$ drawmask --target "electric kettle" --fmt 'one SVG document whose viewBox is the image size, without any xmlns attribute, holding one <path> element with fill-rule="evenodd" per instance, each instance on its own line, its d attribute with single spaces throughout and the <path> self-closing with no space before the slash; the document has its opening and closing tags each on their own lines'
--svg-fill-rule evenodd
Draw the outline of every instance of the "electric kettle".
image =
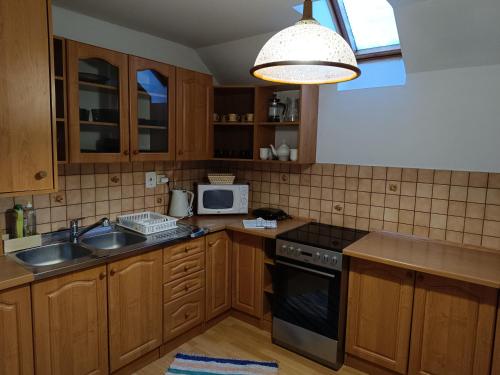
<svg viewBox="0 0 500 375">
<path fill-rule="evenodd" d="M 178 217 L 178 218 L 189 217 L 193 215 L 193 211 L 192 206 L 194 198 L 194 193 L 190 191 L 178 189 L 174 189 L 170 191 L 171 197 L 169 208 L 169 216 Z"/>
</svg>

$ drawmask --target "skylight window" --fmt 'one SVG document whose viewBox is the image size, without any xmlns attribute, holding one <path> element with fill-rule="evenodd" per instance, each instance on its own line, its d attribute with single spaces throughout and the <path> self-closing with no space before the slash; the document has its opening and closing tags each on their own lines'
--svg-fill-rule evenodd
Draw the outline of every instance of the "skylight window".
<svg viewBox="0 0 500 375">
<path fill-rule="evenodd" d="M 398 32 L 393 9 L 387 0 L 313 0 L 313 16 L 319 23 L 334 30 L 343 36 L 348 41 L 355 53 L 358 59 L 376 57 L 382 57 L 390 55 L 400 55 L 401 52 Z M 297 12 L 302 13 L 303 8 L 303 4 L 298 4 L 294 8 Z"/>
<path fill-rule="evenodd" d="M 393 10 L 391 5 L 385 0 L 337 0 L 341 11 L 342 19 L 350 40 L 356 52 L 377 48 L 395 48 L 399 49 L 399 38 Z"/>
</svg>

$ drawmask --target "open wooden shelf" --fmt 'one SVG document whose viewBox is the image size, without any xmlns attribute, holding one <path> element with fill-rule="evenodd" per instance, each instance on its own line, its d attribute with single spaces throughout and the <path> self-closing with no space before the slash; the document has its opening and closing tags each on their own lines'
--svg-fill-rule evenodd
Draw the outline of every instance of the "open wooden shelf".
<svg viewBox="0 0 500 375">
<path fill-rule="evenodd" d="M 116 86 L 103 84 L 85 81 L 79 80 L 79 84 L 85 86 L 91 87 L 99 89 L 103 89 L 107 90 L 116 91 L 118 90 L 118 87 Z"/>
<path fill-rule="evenodd" d="M 120 125 L 118 123 L 108 122 L 104 122 L 86 121 L 80 121 L 80 124 L 84 125 L 95 126 L 110 126 L 115 127 Z"/>
<path fill-rule="evenodd" d="M 231 126 L 252 126 L 255 124 L 252 122 L 214 122 L 213 125 Z"/>
<path fill-rule="evenodd" d="M 165 126 L 146 125 L 144 125 L 138 124 L 138 128 L 146 129 L 161 130 L 167 130 L 167 127 Z"/>
<path fill-rule="evenodd" d="M 142 90 L 139 90 L 137 91 L 138 95 L 145 96 L 155 97 L 166 98 L 167 96 L 166 94 L 158 93 L 153 93 Z"/>
<path fill-rule="evenodd" d="M 300 124 L 300 122 L 259 122 L 258 125 L 269 126 L 299 126 Z"/>
</svg>

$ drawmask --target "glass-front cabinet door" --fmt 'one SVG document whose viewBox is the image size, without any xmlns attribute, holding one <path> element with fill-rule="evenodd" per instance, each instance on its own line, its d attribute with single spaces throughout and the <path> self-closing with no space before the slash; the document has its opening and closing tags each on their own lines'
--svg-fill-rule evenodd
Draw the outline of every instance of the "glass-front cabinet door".
<svg viewBox="0 0 500 375">
<path fill-rule="evenodd" d="M 128 85 L 127 55 L 117 52 L 72 41 L 67 41 L 68 91 L 70 162 L 120 162 L 129 160 Z"/>
<path fill-rule="evenodd" d="M 129 56 L 130 114 L 131 160 L 136 161 L 173 160 L 175 156 L 174 111 L 175 68 L 169 65 L 133 56 Z"/>
</svg>

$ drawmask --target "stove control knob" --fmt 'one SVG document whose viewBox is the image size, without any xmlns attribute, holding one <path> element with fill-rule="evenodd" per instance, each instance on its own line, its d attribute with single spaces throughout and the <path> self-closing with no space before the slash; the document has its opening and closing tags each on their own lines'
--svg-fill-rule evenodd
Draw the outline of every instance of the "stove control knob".
<svg viewBox="0 0 500 375">
<path fill-rule="evenodd" d="M 313 260 L 315 261 L 319 261 L 320 259 L 320 254 L 321 253 L 317 252 L 313 255 Z"/>
<path fill-rule="evenodd" d="M 338 262 L 337 258 L 335 257 L 334 256 L 331 260 L 331 263 L 334 265 L 336 265 Z"/>
<path fill-rule="evenodd" d="M 301 250 L 299 247 L 296 251 L 296 255 L 299 256 L 301 256 Z"/>
<path fill-rule="evenodd" d="M 295 249 L 294 248 L 293 246 L 289 246 L 288 249 L 288 255 L 289 255 L 293 256 L 294 254 Z"/>
<path fill-rule="evenodd" d="M 323 254 L 322 261 L 323 263 L 327 263 L 329 259 L 329 256 L 325 254 L 324 256 Z"/>
</svg>

